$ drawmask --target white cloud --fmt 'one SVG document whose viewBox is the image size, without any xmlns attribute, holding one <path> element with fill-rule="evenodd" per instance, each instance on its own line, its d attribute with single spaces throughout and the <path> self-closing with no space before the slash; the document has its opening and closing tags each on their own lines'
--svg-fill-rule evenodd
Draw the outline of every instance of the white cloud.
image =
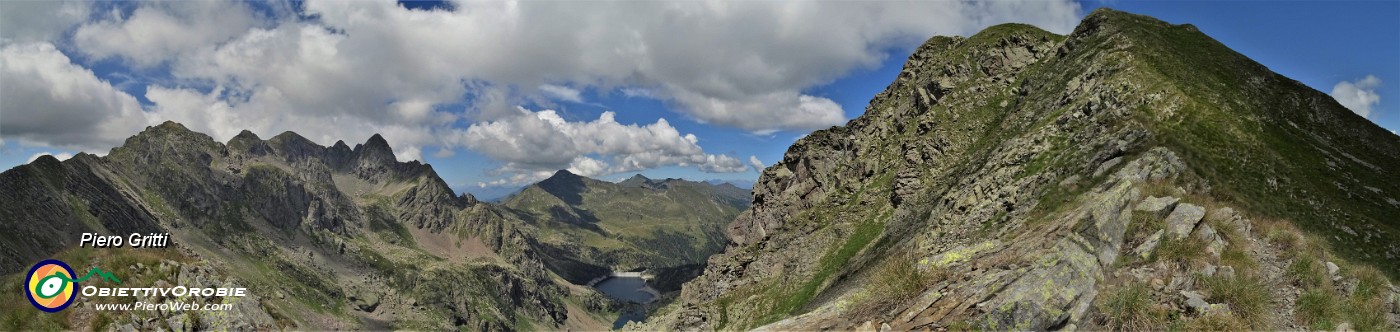
<svg viewBox="0 0 1400 332">
<path fill-rule="evenodd" d="M 63 34 L 88 18 L 91 9 L 89 3 L 85 2 L 53 1 L 0 1 L 0 42 L 9 43 L 21 43 L 48 42 L 58 40 Z"/>
<path fill-rule="evenodd" d="M 1345 81 L 1337 83 L 1331 92 L 1331 96 L 1344 106 L 1363 117 L 1369 118 L 1375 105 L 1379 103 L 1380 97 L 1375 91 L 1381 83 L 1381 80 L 1373 75 L 1369 75 L 1354 82 Z"/>
<path fill-rule="evenodd" d="M 40 157 L 46 155 L 50 155 L 54 156 L 57 160 L 63 161 L 69 159 L 73 157 L 73 155 L 69 153 L 62 153 L 54 154 L 50 152 L 39 152 L 41 153 L 36 153 L 32 155 L 27 159 L 26 164 L 31 163 L 38 159 Z"/>
<path fill-rule="evenodd" d="M 632 98 L 655 98 L 655 94 L 650 91 L 651 90 L 640 88 L 621 88 L 621 93 L 625 96 Z"/>
<path fill-rule="evenodd" d="M 702 172 L 717 173 L 736 173 L 745 171 L 749 168 L 743 162 L 736 158 L 725 155 L 719 155 L 707 154 L 704 162 L 698 166 Z"/>
<path fill-rule="evenodd" d="M 552 110 L 533 112 L 521 108 L 516 116 L 473 125 L 455 137 L 462 144 L 506 164 L 496 172 L 515 175 L 509 183 L 524 183 L 547 177 L 555 170 L 564 169 L 585 176 L 598 176 L 668 166 L 695 166 L 706 172 L 743 172 L 746 168 L 740 160 L 729 156 L 704 153 L 693 134 L 681 134 L 664 119 L 645 125 L 617 123 L 612 112 L 604 112 L 598 119 L 591 121 L 568 121 Z"/>
<path fill-rule="evenodd" d="M 5 113 L 4 121 L 0 123 L 0 131 L 8 137 L 37 145 L 69 148 L 94 152 L 115 146 L 154 121 L 141 108 L 135 98 L 114 88 L 108 83 L 97 78 L 92 71 L 72 63 L 69 58 L 50 43 L 6 44 L 0 51 L 0 97 L 0 107 Z"/>
<path fill-rule="evenodd" d="M 128 65 L 170 72 L 145 90 L 151 114 L 111 87 L 85 98 L 109 102 L 99 109 L 121 117 L 84 117 L 79 124 L 121 128 L 153 118 L 175 120 L 225 141 L 244 128 L 267 137 L 291 129 L 321 144 L 362 141 L 372 133 L 382 133 L 402 158 L 417 158 L 435 146 L 440 156 L 457 147 L 494 148 L 466 145 L 462 125 L 476 122 L 481 130 L 500 123 L 553 132 L 521 142 L 521 152 L 482 152 L 516 168 L 509 174 L 529 174 L 545 166 L 599 171 L 583 156 L 608 165 L 608 170 L 682 164 L 718 172 L 745 167 L 741 159 L 699 151 L 597 152 L 572 144 L 570 153 L 538 143 L 578 137 L 560 133 L 553 124 L 525 123 L 515 106 L 543 100 L 583 100 L 580 91 L 620 92 L 629 97 L 656 98 L 689 119 L 766 134 L 783 130 L 805 131 L 839 124 L 847 119 L 840 105 L 810 90 L 839 78 L 852 70 L 880 65 L 891 47 L 916 45 L 934 34 L 967 35 L 998 22 L 1026 22 L 1065 34 L 1077 23 L 1081 7 L 1073 1 L 915 2 L 460 2 L 452 10 L 416 11 L 385 1 L 310 1 L 295 15 L 283 4 L 271 4 L 271 18 L 242 2 L 162 2 L 137 4 L 132 11 L 114 11 L 77 27 L 58 23 L 29 34 L 52 40 L 71 30 L 74 49 L 95 58 L 118 58 Z M 110 147 L 135 131 L 64 130 L 48 135 L 47 141 L 75 145 Z M 6 2 L 4 23 L 11 24 L 14 4 Z M 71 17 L 88 17 L 75 8 Z M 22 91 L 6 87 L 6 96 Z M 444 109 L 467 103 L 466 109 Z M 599 122 L 567 122 L 573 126 Z"/>
<path fill-rule="evenodd" d="M 578 90 L 563 86 L 549 84 L 539 86 L 540 90 L 552 96 L 556 99 L 573 102 L 582 102 L 581 92 Z"/>
<path fill-rule="evenodd" d="M 763 169 L 767 166 L 763 163 L 755 156 L 751 155 L 749 158 L 749 164 L 755 172 L 762 173 Z"/>
<path fill-rule="evenodd" d="M 120 57 L 140 67 L 148 67 L 201 47 L 210 47 L 246 32 L 257 23 L 258 19 L 246 3 L 221 1 L 194 1 L 190 2 L 155 2 L 143 3 L 126 18 L 120 10 L 114 10 L 103 19 L 84 24 L 73 34 L 74 43 L 82 52 L 95 58 Z"/>
<path fill-rule="evenodd" d="M 228 43 L 182 56 L 174 62 L 174 75 L 185 79 L 214 81 L 243 96 L 277 92 L 285 101 L 278 109 L 339 114 L 383 121 L 383 103 L 409 99 L 435 104 L 458 102 L 463 95 L 470 95 L 480 120 L 494 120 L 537 94 L 571 101 L 573 92 L 588 88 L 628 88 L 622 92 L 674 101 L 678 111 L 699 121 L 764 133 L 780 130 L 810 130 L 839 124 L 846 119 L 842 108 L 830 99 L 802 91 L 829 82 L 853 69 L 877 66 L 891 45 L 913 45 L 934 34 L 969 34 L 991 24 L 1010 21 L 1028 22 L 1066 33 L 1076 24 L 1080 6 L 1070 1 L 862 3 L 758 2 L 725 3 L 675 2 L 580 3 L 560 2 L 463 2 L 452 11 L 409 11 L 391 2 L 306 2 L 306 12 L 319 18 L 318 22 L 285 22 L 269 29 L 253 29 Z"/>
</svg>

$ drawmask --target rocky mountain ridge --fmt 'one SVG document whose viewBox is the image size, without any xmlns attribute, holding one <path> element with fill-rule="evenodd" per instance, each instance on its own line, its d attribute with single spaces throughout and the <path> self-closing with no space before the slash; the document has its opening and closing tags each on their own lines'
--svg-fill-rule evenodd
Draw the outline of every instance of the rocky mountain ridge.
<svg viewBox="0 0 1400 332">
<path fill-rule="evenodd" d="M 872 100 L 865 113 L 841 127 L 818 131 L 796 142 L 777 164 L 764 170 L 754 189 L 754 203 L 727 230 L 732 244 L 711 259 L 703 275 L 683 287 L 682 296 L 640 328 L 720 330 L 905 329 L 1137 329 L 1170 326 L 1189 329 L 1330 329 L 1344 324 L 1365 329 L 1396 327 L 1396 291 L 1385 276 L 1397 276 L 1397 224 L 1400 169 L 1385 165 L 1400 165 L 1400 139 L 1340 106 L 1327 95 L 1272 72 L 1187 25 L 1173 25 L 1148 17 L 1103 9 L 1094 11 L 1068 36 L 1058 36 L 1028 25 L 1000 24 L 970 37 L 933 37 L 913 52 L 897 80 Z"/>
<path fill-rule="evenodd" d="M 202 318 L 176 320 L 167 313 L 130 313 L 133 324 L 112 324 L 105 328 L 168 329 L 176 323 L 185 328 L 463 328 L 479 330 L 517 329 L 528 326 L 581 328 L 598 325 L 610 304 L 596 293 L 557 282 L 553 272 L 545 268 L 509 214 L 466 195 L 456 195 L 428 164 L 397 161 L 386 141 L 378 134 L 352 148 L 341 142 L 324 148 L 290 131 L 264 141 L 246 130 L 224 145 L 171 121 L 136 134 L 103 158 L 84 153 L 62 163 L 49 156 L 0 174 L 0 185 L 11 198 L 0 204 L 0 228 L 7 237 L 0 240 L 0 250 L 7 254 L 0 267 L 8 275 L 39 259 L 57 256 L 79 266 L 148 270 L 137 266 L 200 266 L 205 275 L 247 286 L 255 296 L 243 310 L 247 319 L 217 320 Z M 175 247 L 163 250 L 123 248 L 101 250 L 73 247 L 81 232 L 110 234 L 171 231 Z M 12 329 L 46 325 L 64 328 L 104 328 L 96 325 L 128 314 L 94 312 L 89 305 L 46 319 L 22 317 L 37 310 L 5 310 Z M 154 283 L 172 283 L 188 277 L 176 269 L 164 268 L 131 279 Z"/>
</svg>

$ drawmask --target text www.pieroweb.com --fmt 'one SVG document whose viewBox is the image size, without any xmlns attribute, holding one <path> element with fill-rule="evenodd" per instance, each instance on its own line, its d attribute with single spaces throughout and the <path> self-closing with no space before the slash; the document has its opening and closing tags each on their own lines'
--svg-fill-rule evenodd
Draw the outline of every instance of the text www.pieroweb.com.
<svg viewBox="0 0 1400 332">
<path fill-rule="evenodd" d="M 133 310 L 144 311 L 164 311 L 168 312 L 189 311 L 224 311 L 233 309 L 233 303 L 210 303 L 206 304 L 190 303 L 171 303 L 169 302 L 163 303 L 133 302 L 135 303 L 104 303 L 94 304 L 95 309 L 99 311 L 129 311 Z"/>
</svg>

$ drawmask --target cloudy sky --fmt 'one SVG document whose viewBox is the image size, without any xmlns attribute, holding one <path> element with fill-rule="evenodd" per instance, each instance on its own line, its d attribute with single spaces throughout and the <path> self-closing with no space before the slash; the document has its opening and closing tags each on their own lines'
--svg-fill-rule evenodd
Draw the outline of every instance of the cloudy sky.
<svg viewBox="0 0 1400 332">
<path fill-rule="evenodd" d="M 1102 2 L 1047 1 L 795 2 L 559 2 L 494 2 L 398 3 L 391 1 L 227 2 L 0 2 L 0 168 L 13 167 L 46 152 L 63 158 L 81 151 L 102 154 L 147 126 L 171 119 L 224 142 L 245 128 L 267 139 L 289 129 L 326 146 L 340 139 L 352 145 L 382 132 L 402 160 L 429 161 L 457 190 L 488 194 L 538 180 L 559 169 L 612 180 L 639 172 L 653 177 L 752 180 L 758 168 L 776 161 L 791 142 L 813 130 L 838 125 L 860 114 L 868 100 L 892 80 L 913 47 L 932 35 L 968 35 L 997 23 L 1022 22 L 1067 34 L 1082 17 Z M 1400 60 L 1400 2 L 1114 3 L 1114 7 L 1200 27 L 1205 32 L 1279 72 L 1337 97 L 1344 105 L 1389 129 L 1400 129 Z"/>
</svg>

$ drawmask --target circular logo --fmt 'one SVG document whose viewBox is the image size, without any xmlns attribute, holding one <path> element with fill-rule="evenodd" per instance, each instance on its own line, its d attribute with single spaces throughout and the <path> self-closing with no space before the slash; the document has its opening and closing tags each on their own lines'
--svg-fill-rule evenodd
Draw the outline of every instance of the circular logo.
<svg viewBox="0 0 1400 332">
<path fill-rule="evenodd" d="M 27 275 L 24 285 L 27 298 L 37 308 L 46 312 L 58 312 L 71 305 L 76 297 L 74 293 L 78 286 L 74 280 L 76 275 L 69 265 L 59 260 L 49 259 L 40 262 L 33 266 Z"/>
</svg>

